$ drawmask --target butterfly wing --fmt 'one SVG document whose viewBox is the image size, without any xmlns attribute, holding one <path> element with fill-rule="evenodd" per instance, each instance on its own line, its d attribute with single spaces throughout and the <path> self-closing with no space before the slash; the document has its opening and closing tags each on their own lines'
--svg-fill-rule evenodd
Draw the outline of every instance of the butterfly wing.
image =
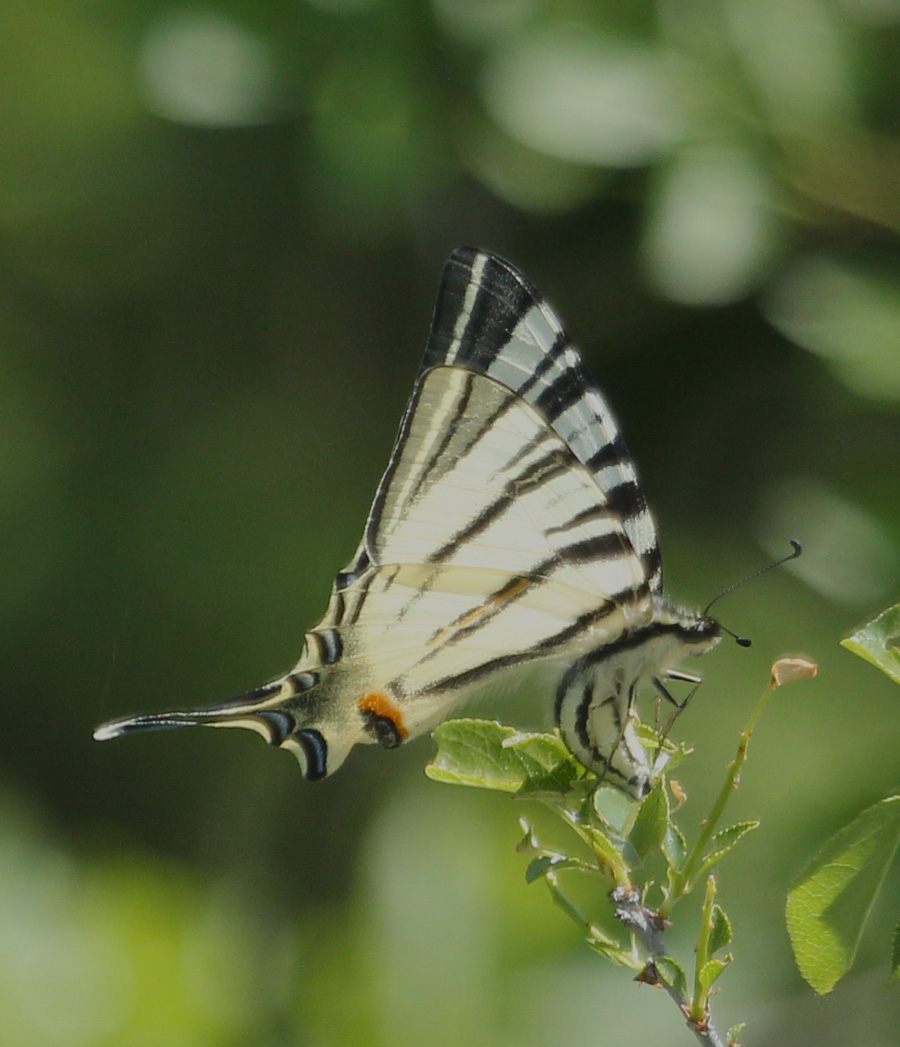
<svg viewBox="0 0 900 1047">
<path fill-rule="evenodd" d="M 458 698 L 499 670 L 539 659 L 572 658 L 647 621 L 661 574 L 655 530 L 616 424 L 555 316 L 531 285 L 506 262 L 485 253 L 461 248 L 447 262 L 424 362 L 386 472 L 380 483 L 356 557 L 337 577 L 326 616 L 308 636 L 301 659 L 289 675 L 249 695 L 199 711 L 127 718 L 97 729 L 103 739 L 133 730 L 197 723 L 250 727 L 297 753 L 309 778 L 333 772 L 355 742 L 376 740 L 390 747 L 431 727 L 450 712 Z"/>
<path fill-rule="evenodd" d="M 457 368 L 443 366 L 426 371 L 420 379 L 394 455 L 368 520 L 364 552 L 351 575 L 342 625 L 366 633 L 367 660 L 382 661 L 400 639 L 419 652 L 387 686 L 411 705 L 418 695 L 437 695 L 442 701 L 502 668 L 538 658 L 561 656 L 605 641 L 648 614 L 650 599 L 640 562 L 595 480 L 533 406 L 490 378 Z M 402 597 L 385 581 L 388 575 L 405 583 Z"/>
<path fill-rule="evenodd" d="M 445 267 L 422 370 L 441 365 L 461 367 L 492 378 L 536 408 L 576 457 L 593 475 L 610 508 L 619 515 L 625 534 L 642 562 L 648 585 L 653 592 L 662 592 L 662 567 L 656 528 L 637 479 L 636 470 L 610 408 L 590 378 L 580 356 L 554 312 L 533 285 L 509 263 L 497 256 L 474 248 L 459 248 L 451 255 Z"/>
</svg>

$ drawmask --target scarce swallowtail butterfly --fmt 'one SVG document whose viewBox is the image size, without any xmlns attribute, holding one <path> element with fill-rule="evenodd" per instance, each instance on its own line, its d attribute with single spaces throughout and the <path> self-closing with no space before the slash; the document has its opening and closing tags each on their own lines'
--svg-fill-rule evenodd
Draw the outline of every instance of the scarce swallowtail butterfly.
<svg viewBox="0 0 900 1047">
<path fill-rule="evenodd" d="M 566 744 L 583 764 L 636 797 L 647 793 L 655 763 L 635 733 L 635 703 L 640 690 L 654 688 L 665 697 L 667 679 L 698 680 L 674 667 L 687 654 L 702 654 L 717 643 L 721 630 L 713 618 L 681 609 L 664 596 L 656 530 L 616 421 L 553 311 L 527 279 L 505 260 L 484 251 L 464 247 L 453 252 L 445 267 L 425 356 L 388 465 L 377 490 L 359 547 L 349 565 L 336 576 L 325 617 L 306 636 L 300 660 L 288 674 L 248 694 L 204 709 L 119 718 L 96 729 L 101 741 L 135 731 L 197 725 L 248 727 L 298 756 L 305 778 L 319 779 L 337 770 L 355 743 L 376 742 L 390 749 L 429 730 L 454 710 L 463 697 L 515 667 L 541 662 L 556 675 L 555 718 Z"/>
</svg>

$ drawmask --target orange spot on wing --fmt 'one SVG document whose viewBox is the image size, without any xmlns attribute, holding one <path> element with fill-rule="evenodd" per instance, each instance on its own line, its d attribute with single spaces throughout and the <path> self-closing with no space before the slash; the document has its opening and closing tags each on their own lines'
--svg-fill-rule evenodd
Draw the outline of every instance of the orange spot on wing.
<svg viewBox="0 0 900 1047">
<path fill-rule="evenodd" d="M 384 692 L 372 691 L 363 695 L 358 704 L 360 709 L 390 720 L 394 725 L 400 738 L 404 740 L 408 737 L 409 732 L 404 723 L 402 714 L 393 701 Z"/>
</svg>

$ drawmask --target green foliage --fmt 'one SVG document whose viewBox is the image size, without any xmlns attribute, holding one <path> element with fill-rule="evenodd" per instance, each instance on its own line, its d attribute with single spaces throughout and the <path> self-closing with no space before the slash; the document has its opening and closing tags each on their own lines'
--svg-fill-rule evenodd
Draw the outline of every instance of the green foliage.
<svg viewBox="0 0 900 1047">
<path fill-rule="evenodd" d="M 666 831 L 660 844 L 661 852 L 670 869 L 677 872 L 682 871 L 687 854 L 687 848 L 685 838 L 678 826 L 670 822 L 666 827 Z"/>
<path fill-rule="evenodd" d="M 89 741 L 90 728 L 106 716 L 235 694 L 291 663 L 356 542 L 418 361 L 443 257 L 461 241 L 498 249 L 522 265 L 557 306 L 619 414 L 654 505 L 673 593 L 699 605 L 753 565 L 741 557 L 765 531 L 808 539 L 797 573 L 743 588 L 728 614 L 754 637 L 752 652 L 716 651 L 689 716 L 702 716 L 704 751 L 688 768 L 695 776 L 726 742 L 742 698 L 729 683 L 768 648 L 825 649 L 836 626 L 895 589 L 900 490 L 898 304 L 898 16 L 890 0 L 685 3 L 306 0 L 294 4 L 29 1 L 3 4 L 0 181 L 5 263 L 0 274 L 0 528 L 3 787 L 47 819 L 21 875 L 0 877 L 5 920 L 1 1047 L 341 1043 L 341 1047 L 558 1042 L 550 1016 L 564 1011 L 571 1043 L 636 1043 L 598 995 L 574 1004 L 564 923 L 510 875 L 529 858 L 503 852 L 501 802 L 472 817 L 473 793 L 452 789 L 436 818 L 438 788 L 420 776 L 428 743 L 356 754 L 335 778 L 314 787 L 299 781 L 293 759 L 245 736 L 160 737 L 104 750 Z M 877 799 L 894 772 L 896 714 L 886 681 L 847 657 L 832 662 L 815 696 L 778 709 L 779 742 L 757 756 L 753 783 L 776 868 L 802 866 L 800 826 L 845 805 L 848 788 Z M 784 956 L 775 949 L 742 982 L 749 1008 L 763 1010 L 770 987 L 791 982 Z M 107 881 L 84 901 L 56 884 L 36 901 L 47 867 L 103 870 Z M 847 1044 L 891 994 L 864 1001 L 854 988 L 841 1001 Z M 766 906 L 749 916 L 728 905 L 738 929 L 773 941 L 782 931 Z M 726 860 L 730 897 L 753 898 L 757 863 Z M 549 699 L 536 693 L 499 712 L 518 724 L 541 724 Z M 691 850 L 671 824 L 662 845 L 671 868 L 684 870 Z M 265 947 L 216 946 L 240 915 Z M 515 986 L 540 984 L 518 1029 L 508 1029 Z M 300 940 L 296 970 L 281 959 L 281 935 Z M 197 1023 L 193 1008 L 212 1011 L 217 1034 Z M 134 913 L 137 878 L 154 904 Z M 25 834 L 7 827 L 1 843 L 15 847 Z"/>
<path fill-rule="evenodd" d="M 666 955 L 656 958 L 654 965 L 657 973 L 681 996 L 686 997 L 687 993 L 687 978 L 684 970 L 680 964 L 670 956 Z"/>
<path fill-rule="evenodd" d="M 732 933 L 729 919 L 719 905 L 713 905 L 708 951 L 712 954 L 731 943 L 732 939 Z"/>
<path fill-rule="evenodd" d="M 841 642 L 844 647 L 875 665 L 896 683 L 900 683 L 900 603 L 882 613 Z"/>
<path fill-rule="evenodd" d="M 867 809 L 829 839 L 793 883 L 787 899 L 786 922 L 799 971 L 817 993 L 829 993 L 852 966 L 869 915 L 879 895 L 900 843 L 900 796 L 889 796 Z M 900 603 L 888 609 L 841 642 L 844 647 L 874 665 L 895 682 L 900 684 Z M 891 977 L 896 978 L 900 969 L 900 928 L 894 930 L 889 961 Z"/>
<path fill-rule="evenodd" d="M 891 977 L 896 980 L 900 974 L 900 922 L 894 928 L 892 940 L 891 957 Z"/>
<path fill-rule="evenodd" d="M 665 778 L 660 776 L 643 801 L 618 806 L 608 801 L 619 794 L 579 767 L 556 734 L 524 734 L 496 722 L 470 719 L 443 723 L 434 732 L 439 751 L 425 772 L 434 780 L 513 793 L 517 798 L 536 801 L 559 818 L 571 832 L 568 845 L 544 846 L 530 820 L 520 819 L 525 834 L 517 850 L 532 857 L 524 874 L 528 884 L 544 880 L 555 903 L 579 926 L 589 946 L 613 962 L 640 972 L 639 979 L 663 985 L 698 1031 L 708 1029 L 710 991 L 731 962 L 731 955 L 715 956 L 732 941 L 731 923 L 716 899 L 715 877 L 707 877 L 697 940 L 694 978 L 690 986 L 683 967 L 663 946 L 664 928 L 676 902 L 691 893 L 710 868 L 724 858 L 759 823 L 746 820 L 716 832 L 716 825 L 735 786 L 746 755 L 752 726 L 775 687 L 771 684 L 743 735 L 722 789 L 690 852 L 682 831 L 674 821 Z M 567 878 L 574 875 L 596 879 L 607 908 L 600 916 L 589 915 L 574 897 Z M 611 916 L 619 921 L 618 933 L 609 931 Z M 667 874 L 662 882 L 658 877 L 659 858 Z"/>
<path fill-rule="evenodd" d="M 828 993 L 852 965 L 864 926 L 900 842 L 900 797 L 890 797 L 870 807 L 829 840 L 795 881 L 789 893 L 786 911 L 788 928 L 798 965 L 803 976 L 818 993 Z"/>
<path fill-rule="evenodd" d="M 443 723 L 436 728 L 434 735 L 438 743 L 438 753 L 426 769 L 427 775 L 435 781 L 472 786 L 514 793 L 565 789 L 584 776 L 584 770 L 569 752 L 558 735 L 524 733 L 495 722 L 473 719 L 461 719 Z"/>
<path fill-rule="evenodd" d="M 738 1023 L 728 1029 L 726 1036 L 726 1042 L 733 1047 L 739 1047 L 739 1038 L 747 1023 Z"/>
<path fill-rule="evenodd" d="M 707 1001 L 710 991 L 717 980 L 731 962 L 731 957 L 721 958 L 713 958 L 706 961 L 703 965 L 698 967 L 697 981 L 698 985 L 698 998 Z"/>
<path fill-rule="evenodd" d="M 661 847 L 669 829 L 669 817 L 670 813 L 668 797 L 664 782 L 660 780 L 654 786 L 641 804 L 628 838 L 635 851 L 638 858 L 642 862 Z"/>
<path fill-rule="evenodd" d="M 742 838 L 759 826 L 760 822 L 753 820 L 735 824 L 714 834 L 710 841 L 710 848 L 703 858 L 696 875 L 699 876 L 708 871 L 730 852 Z"/>
<path fill-rule="evenodd" d="M 707 880 L 701 919 L 700 931 L 696 947 L 696 961 L 693 998 L 691 1002 L 690 1013 L 692 1019 L 700 1025 L 709 1021 L 709 997 L 712 987 L 731 962 L 731 956 L 716 957 L 712 954 L 731 940 L 730 922 L 721 907 L 715 903 L 716 891 L 716 880 L 711 875 Z"/>
</svg>

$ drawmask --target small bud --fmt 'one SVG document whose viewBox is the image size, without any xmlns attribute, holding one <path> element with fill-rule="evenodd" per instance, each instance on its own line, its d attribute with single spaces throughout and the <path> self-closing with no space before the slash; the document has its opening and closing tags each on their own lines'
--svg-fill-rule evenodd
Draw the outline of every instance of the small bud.
<svg viewBox="0 0 900 1047">
<path fill-rule="evenodd" d="M 539 845 L 534 833 L 532 825 L 524 818 L 519 818 L 519 825 L 524 835 L 522 839 L 516 847 L 518 853 L 534 854 L 536 855 L 540 853 Z"/>
<path fill-rule="evenodd" d="M 773 687 L 778 687 L 788 683 L 814 678 L 819 670 L 817 664 L 808 659 L 801 657 L 786 657 L 777 660 L 773 665 L 771 671 L 771 681 Z"/>
<path fill-rule="evenodd" d="M 687 800 L 687 795 L 683 787 L 680 782 L 674 779 L 669 779 L 668 782 L 670 790 L 677 802 L 676 810 L 684 804 Z"/>
<path fill-rule="evenodd" d="M 661 987 L 661 982 L 656 968 L 651 959 L 646 965 L 635 977 L 634 981 L 656 987 Z"/>
</svg>

